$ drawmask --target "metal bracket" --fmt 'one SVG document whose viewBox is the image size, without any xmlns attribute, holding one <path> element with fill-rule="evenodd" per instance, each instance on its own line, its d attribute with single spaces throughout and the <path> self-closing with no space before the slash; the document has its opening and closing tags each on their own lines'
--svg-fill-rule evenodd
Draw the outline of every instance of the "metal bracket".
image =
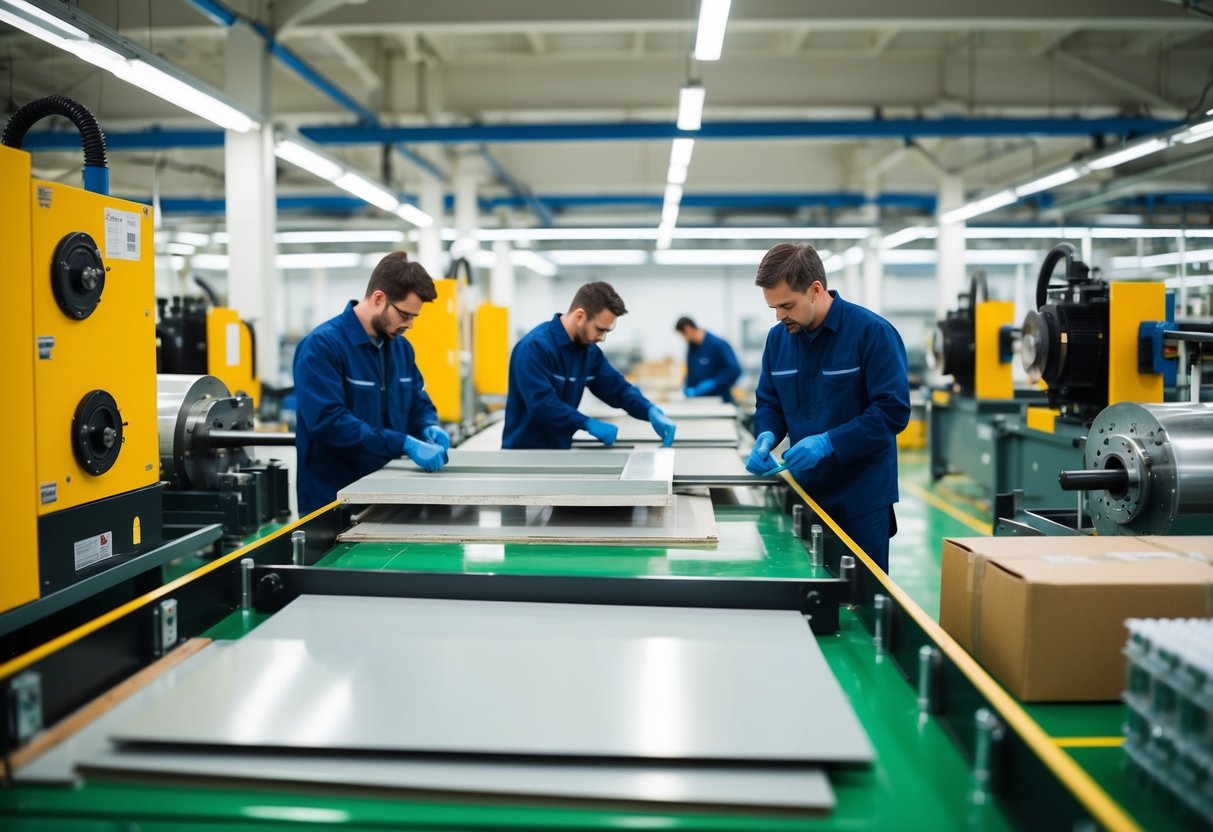
<svg viewBox="0 0 1213 832">
<path fill-rule="evenodd" d="M 991 801 L 998 783 L 1001 742 L 1005 736 L 1005 729 L 1002 723 L 990 709 L 984 707 L 977 710 L 974 717 L 976 730 L 974 753 L 972 803 L 981 805 Z"/>
<path fill-rule="evenodd" d="M 17 745 L 25 745 L 43 728 L 43 710 L 41 676 L 37 671 L 27 670 L 11 680 L 8 687 L 8 716 L 10 727 L 10 734 L 16 738 Z"/>
<path fill-rule="evenodd" d="M 176 599 L 169 598 L 161 601 L 153 610 L 153 654 L 158 657 L 164 655 L 178 643 L 178 604 Z"/>
</svg>

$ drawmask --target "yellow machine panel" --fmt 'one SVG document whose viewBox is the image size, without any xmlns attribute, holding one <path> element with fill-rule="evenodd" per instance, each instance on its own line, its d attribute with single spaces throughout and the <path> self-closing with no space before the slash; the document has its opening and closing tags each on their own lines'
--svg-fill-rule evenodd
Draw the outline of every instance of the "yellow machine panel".
<svg viewBox="0 0 1213 832">
<path fill-rule="evenodd" d="M 509 311 L 507 307 L 484 303 L 477 310 L 474 323 L 473 373 L 476 393 L 483 396 L 506 396 L 508 387 L 509 337 Z"/>
<path fill-rule="evenodd" d="M 1026 410 L 1026 424 L 1028 428 L 1047 433 L 1054 434 L 1056 420 L 1060 415 L 1060 410 L 1046 407 L 1030 406 Z"/>
<path fill-rule="evenodd" d="M 212 307 L 207 310 L 206 329 L 208 374 L 220 379 L 232 393 L 243 392 L 250 396 L 256 409 L 260 404 L 261 384 L 254 371 L 255 360 L 253 339 L 249 329 L 235 310 L 223 307 Z"/>
<path fill-rule="evenodd" d="M 35 435 L 36 480 L 27 486 L 39 490 L 39 514 L 47 514 L 156 483 L 159 465 L 157 427 L 154 301 L 151 208 L 52 182 L 26 180 L 33 208 L 31 226 L 33 325 L 39 353 L 34 365 L 34 396 L 38 425 Z M 92 238 L 105 265 L 104 288 L 96 309 L 79 320 L 66 312 L 48 275 L 65 239 L 82 232 Z M 110 394 L 123 421 L 121 448 L 111 468 L 96 476 L 81 465 L 72 425 L 80 408 L 92 390 Z"/>
<path fill-rule="evenodd" d="M 1163 401 L 1163 376 L 1156 374 L 1142 374 L 1139 370 L 1139 328 L 1142 321 L 1162 321 L 1166 319 L 1166 299 L 1165 286 L 1162 282 L 1146 283 L 1110 283 L 1109 310 L 1108 380 L 1108 404 L 1121 402 L 1158 403 Z"/>
<path fill-rule="evenodd" d="M 4 476 L 0 477 L 0 496 L 4 507 L 6 540 L 0 552 L 0 612 L 39 597 L 37 549 L 38 491 L 34 488 L 36 464 L 33 436 L 37 427 L 31 395 L 34 382 L 35 340 L 33 332 L 31 263 L 28 248 L 21 242 L 30 240 L 31 206 L 28 189 L 31 176 L 31 164 L 29 154 L 0 145 L 0 225 L 5 231 L 5 238 L 17 244 L 15 250 L 9 250 L 5 263 L 5 301 L 0 312 L 0 353 L 3 357 L 3 387 L 11 397 L 5 409 L 8 428 L 15 441 L 9 442 L 5 452 Z"/>
<path fill-rule="evenodd" d="M 985 301 L 977 304 L 975 310 L 975 396 L 978 400 L 989 399 L 1010 399 L 1014 397 L 1011 363 L 1001 361 L 999 353 L 1000 332 L 1003 326 L 1013 325 L 1015 308 L 1013 302 L 1001 301 Z"/>
<path fill-rule="evenodd" d="M 437 292 L 437 300 L 426 305 L 407 336 L 416 351 L 416 361 L 425 381 L 425 388 L 436 408 L 439 419 L 445 422 L 459 422 L 462 417 L 460 358 L 460 324 L 458 304 L 458 282 L 454 279 L 439 279 L 434 281 Z"/>
</svg>

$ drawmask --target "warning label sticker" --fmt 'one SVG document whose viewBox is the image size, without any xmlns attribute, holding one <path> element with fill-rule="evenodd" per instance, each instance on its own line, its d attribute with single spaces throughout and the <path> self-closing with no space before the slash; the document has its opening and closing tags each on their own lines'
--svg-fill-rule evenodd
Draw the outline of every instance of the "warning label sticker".
<svg viewBox="0 0 1213 832">
<path fill-rule="evenodd" d="M 105 243 L 105 255 L 107 259 L 139 260 L 141 252 L 140 236 L 141 228 L 139 215 L 133 212 L 120 211 L 110 208 L 104 208 Z"/>
<path fill-rule="evenodd" d="M 112 532 L 105 532 L 95 536 L 74 542 L 74 559 L 76 572 L 113 556 L 113 545 Z"/>
</svg>

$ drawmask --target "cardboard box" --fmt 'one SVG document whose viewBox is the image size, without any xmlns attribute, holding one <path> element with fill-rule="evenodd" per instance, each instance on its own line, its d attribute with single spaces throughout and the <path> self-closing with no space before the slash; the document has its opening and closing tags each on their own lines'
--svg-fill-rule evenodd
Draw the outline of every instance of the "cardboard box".
<svg viewBox="0 0 1213 832">
<path fill-rule="evenodd" d="M 1142 536 L 1137 539 L 1162 549 L 1175 552 L 1213 564 L 1213 536 L 1183 535 L 1176 535 L 1172 536 Z"/>
<path fill-rule="evenodd" d="M 1128 636 L 1123 621 L 1132 617 L 1199 617 L 1213 615 L 1213 566 L 1133 537 L 1025 537 L 1021 538 L 973 538 L 944 540 L 944 582 L 941 587 L 941 624 L 977 658 L 995 678 L 1022 701 L 1113 701 L 1119 698 L 1125 683 L 1123 648 Z"/>
</svg>

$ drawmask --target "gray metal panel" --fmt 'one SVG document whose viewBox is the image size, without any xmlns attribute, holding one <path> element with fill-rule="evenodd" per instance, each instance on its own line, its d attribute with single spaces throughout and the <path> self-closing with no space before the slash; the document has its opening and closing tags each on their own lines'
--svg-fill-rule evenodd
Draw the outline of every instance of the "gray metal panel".
<svg viewBox="0 0 1213 832">
<path fill-rule="evenodd" d="M 115 733 L 114 739 L 150 742 L 300 748 L 653 759 L 862 763 L 872 760 L 873 750 L 801 615 L 784 611 L 723 610 L 302 596 Z"/>
<path fill-rule="evenodd" d="M 360 522 L 338 536 L 338 541 L 518 543 L 579 543 L 583 545 L 713 545 L 717 539 L 717 528 L 710 498 L 675 496 L 670 507 L 645 507 L 431 506 L 376 506 L 369 510 Z"/>
<path fill-rule="evenodd" d="M 702 447 L 736 448 L 740 442 L 736 420 L 729 419 L 698 419 L 678 424 L 673 448 Z M 649 423 L 624 415 L 605 420 L 616 426 L 619 430 L 615 447 L 628 446 L 642 446 L 660 444 L 661 440 Z M 602 447 L 600 443 L 585 431 L 578 431 L 573 437 L 574 447 Z"/>
<path fill-rule="evenodd" d="M 669 449 L 631 450 L 620 468 L 621 452 L 610 451 L 606 467 L 594 461 L 591 451 L 451 451 L 451 464 L 435 474 L 423 472 L 410 461 L 394 461 L 339 491 L 338 498 L 347 502 L 364 504 L 571 505 L 609 506 L 668 505 L 672 502 L 671 485 L 674 455 Z"/>
<path fill-rule="evenodd" d="M 559 764 L 460 761 L 447 758 L 403 759 L 378 756 L 367 759 L 345 756 L 312 755 L 142 749 L 132 750 L 119 746 L 83 759 L 80 769 L 89 776 L 95 772 L 184 776 L 194 781 L 200 778 L 280 781 L 485 796 L 511 796 L 583 800 L 774 808 L 827 811 L 836 803 L 827 775 L 819 768 L 757 767 L 733 768 L 563 762 Z"/>
<path fill-rule="evenodd" d="M 677 453 L 673 474 L 673 486 L 696 486 L 723 487 L 746 486 L 771 486 L 783 481 L 778 477 L 762 477 L 751 474 L 746 470 L 743 458 L 736 448 L 701 448 L 692 450 L 684 449 Z"/>
</svg>

